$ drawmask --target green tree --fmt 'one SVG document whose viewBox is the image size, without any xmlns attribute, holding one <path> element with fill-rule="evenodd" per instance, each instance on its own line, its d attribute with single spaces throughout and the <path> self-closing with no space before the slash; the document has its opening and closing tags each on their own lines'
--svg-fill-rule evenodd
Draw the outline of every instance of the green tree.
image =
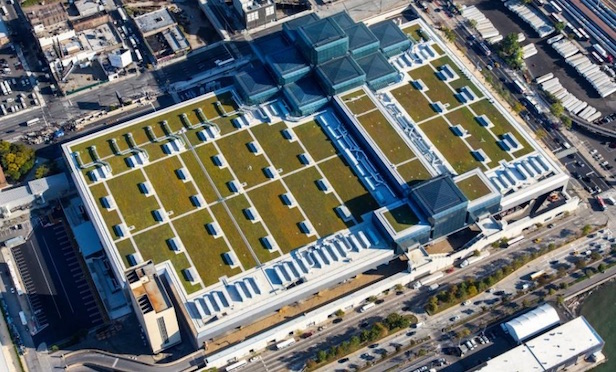
<svg viewBox="0 0 616 372">
<path fill-rule="evenodd" d="M 556 290 L 554 288 L 550 288 L 548 292 L 549 295 L 552 296 L 556 293 Z"/>
<path fill-rule="evenodd" d="M 38 179 L 42 178 L 48 175 L 50 171 L 49 167 L 45 164 L 42 164 L 36 168 L 35 174 L 35 178 Z"/>
<path fill-rule="evenodd" d="M 547 134 L 545 130 L 540 128 L 535 131 L 536 138 L 540 140 L 546 137 Z"/>
<path fill-rule="evenodd" d="M 324 350 L 320 350 L 317 352 L 316 359 L 317 363 L 320 363 L 326 360 L 327 360 L 327 352 Z"/>
<path fill-rule="evenodd" d="M 481 252 L 479 250 L 475 250 L 473 253 L 473 256 L 477 257 L 481 256 Z"/>
<path fill-rule="evenodd" d="M 34 167 L 35 156 L 34 150 L 22 144 L 12 143 L 4 141 L 0 141 L 0 162 L 4 170 L 5 175 L 12 181 L 17 181 L 29 171 Z"/>
<path fill-rule="evenodd" d="M 371 303 L 375 302 L 377 301 L 377 297 L 375 296 L 371 296 L 367 298 L 367 301 Z"/>
<path fill-rule="evenodd" d="M 455 41 L 456 37 L 456 36 L 455 32 L 451 29 L 446 27 L 443 27 L 442 30 L 446 39 L 451 42 Z"/>
<path fill-rule="evenodd" d="M 516 33 L 512 33 L 504 37 L 499 46 L 498 54 L 514 69 L 521 69 L 523 62 L 523 56 L 522 49 L 518 41 L 518 36 Z"/>
<path fill-rule="evenodd" d="M 600 263 L 597 268 L 600 273 L 601 271 L 601 273 L 605 272 L 606 268 L 607 268 L 605 264 L 604 263 Z"/>
<path fill-rule="evenodd" d="M 582 227 L 582 231 L 581 231 L 583 236 L 587 236 L 592 230 L 592 226 L 588 224 L 587 224 Z"/>
<path fill-rule="evenodd" d="M 470 19 L 469 22 L 469 26 L 474 29 L 477 27 L 477 21 L 474 19 Z"/>
<path fill-rule="evenodd" d="M 335 316 L 340 318 L 344 317 L 345 313 L 342 309 L 338 309 L 334 314 Z"/>
<path fill-rule="evenodd" d="M 555 102 L 550 105 L 550 112 L 554 115 L 558 117 L 562 116 L 564 113 L 564 108 L 561 102 Z"/>
<path fill-rule="evenodd" d="M 571 118 L 565 115 L 561 115 L 560 119 L 563 125 L 566 129 L 571 129 L 573 124 Z"/>
<path fill-rule="evenodd" d="M 555 30 L 559 32 L 563 31 L 566 25 L 564 22 L 557 22 L 554 26 Z"/>
</svg>

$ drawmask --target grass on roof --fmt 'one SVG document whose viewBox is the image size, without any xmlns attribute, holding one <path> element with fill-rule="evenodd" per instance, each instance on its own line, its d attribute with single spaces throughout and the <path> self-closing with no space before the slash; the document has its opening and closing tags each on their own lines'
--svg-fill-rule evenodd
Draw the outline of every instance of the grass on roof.
<svg viewBox="0 0 616 372">
<path fill-rule="evenodd" d="M 201 289 L 201 284 L 192 285 L 186 278 L 182 270 L 189 268 L 191 266 L 186 256 L 183 252 L 177 253 L 169 247 L 167 240 L 175 236 L 169 224 L 165 224 L 140 234 L 134 236 L 134 240 L 144 260 L 152 259 L 155 264 L 170 260 L 187 293 L 191 293 Z M 187 244 L 183 240 L 182 243 Z"/>
<path fill-rule="evenodd" d="M 116 175 L 123 172 L 133 169 L 128 166 L 127 159 L 134 154 L 129 152 L 128 154 L 121 156 L 113 156 L 103 160 L 108 163 L 112 170 L 112 174 Z"/>
<path fill-rule="evenodd" d="M 406 160 L 416 157 L 415 154 L 401 137 L 399 133 L 395 130 L 383 114 L 377 110 L 368 113 L 356 118 L 392 164 L 397 164 Z"/>
<path fill-rule="evenodd" d="M 469 132 L 470 136 L 465 138 L 465 139 L 475 150 L 482 149 L 491 160 L 490 166 L 493 167 L 497 165 L 499 161 L 504 159 L 511 160 L 511 158 L 507 152 L 502 150 L 497 143 L 497 139 L 493 137 L 492 133 L 487 129 L 479 124 L 475 118 L 475 115 L 465 107 L 460 108 L 445 115 L 446 117 L 452 125 L 461 124 L 463 128 Z"/>
<path fill-rule="evenodd" d="M 398 166 L 397 171 L 404 180 L 407 185 L 412 185 L 419 182 L 430 179 L 432 177 L 428 170 L 424 166 L 419 159 L 415 159 L 411 161 Z"/>
<path fill-rule="evenodd" d="M 256 266 L 256 262 L 253 257 L 249 247 L 246 244 L 232 220 L 223 203 L 218 203 L 211 206 L 211 212 L 216 219 L 225 235 L 230 245 L 235 252 L 243 266 L 247 270 Z"/>
<path fill-rule="evenodd" d="M 469 86 L 474 92 L 478 98 L 483 97 L 483 95 L 479 89 L 471 81 L 471 80 L 464 75 L 459 67 L 448 56 L 444 56 L 440 58 L 430 62 L 437 69 L 442 66 L 447 64 L 458 74 L 459 78 L 455 80 L 447 83 L 456 91 L 465 86 Z M 432 47 L 439 47 L 436 44 Z"/>
<path fill-rule="evenodd" d="M 165 143 L 169 141 L 163 141 L 165 142 L 152 143 L 148 143 L 144 145 L 140 146 L 140 148 L 144 150 L 148 153 L 149 157 L 148 158 L 150 162 L 160 159 L 168 155 L 164 153 L 162 146 Z"/>
<path fill-rule="evenodd" d="M 284 178 L 284 181 L 319 235 L 323 237 L 348 227 L 337 214 L 335 208 L 341 204 L 337 199 L 333 192 L 327 193 L 320 190 L 317 185 L 317 180 L 323 178 L 315 166 L 307 169 Z"/>
<path fill-rule="evenodd" d="M 284 204 L 279 196 L 287 192 L 287 191 L 279 180 L 249 191 L 248 195 L 283 253 L 287 253 L 292 250 L 316 240 L 315 236 L 309 237 L 300 230 L 298 224 L 305 219 L 297 207 L 290 208 Z"/>
<path fill-rule="evenodd" d="M 384 216 L 395 232 L 400 232 L 407 228 L 411 227 L 417 224 L 419 220 L 412 210 L 408 204 L 403 204 L 391 210 L 384 212 Z"/>
<path fill-rule="evenodd" d="M 450 110 L 460 105 L 460 103 L 454 95 L 454 93 L 445 82 L 440 80 L 436 75 L 435 71 L 429 66 L 423 66 L 409 71 L 409 74 L 413 80 L 421 79 L 428 88 L 429 89 L 425 92 L 432 102 L 440 101 L 445 106 L 449 103 L 448 109 Z"/>
<path fill-rule="evenodd" d="M 148 197 L 143 194 L 137 184 L 144 182 L 145 178 L 140 169 L 138 169 L 106 181 L 109 188 L 116 202 L 116 204 L 128 227 L 135 226 L 135 232 L 150 226 L 157 224 L 152 214 L 153 211 L 161 208 L 153 195 Z"/>
<path fill-rule="evenodd" d="M 318 165 L 338 194 L 341 199 L 358 221 L 361 221 L 360 216 L 377 209 L 379 205 L 369 192 L 361 183 L 342 157 L 337 157 L 326 161 Z"/>
<path fill-rule="evenodd" d="M 126 268 L 131 267 L 132 263 L 129 261 L 128 256 L 136 252 L 135 248 L 131 240 L 130 239 L 126 239 L 115 243 L 117 249 L 119 253 Z"/>
<path fill-rule="evenodd" d="M 205 286 L 216 283 L 221 276 L 231 276 L 242 272 L 240 267 L 233 269 L 224 261 L 223 254 L 231 250 L 222 237 L 216 238 L 209 234 L 205 225 L 213 221 L 208 211 L 204 209 L 197 212 L 173 221 L 174 226 Z M 248 263 L 252 260 L 252 266 L 255 264 L 251 257 L 240 256 L 240 252 L 236 252 L 238 259 L 244 263 L 244 259 Z"/>
<path fill-rule="evenodd" d="M 223 135 L 239 130 L 233 125 L 232 121 L 240 116 L 236 114 L 233 115 L 225 117 L 221 117 L 211 121 L 214 123 L 218 125 L 220 129 L 221 133 L 221 135 Z"/>
<path fill-rule="evenodd" d="M 512 133 L 522 146 L 523 148 L 512 154 L 515 157 L 520 157 L 535 150 L 532 147 L 520 133 L 513 126 L 497 109 L 497 108 L 486 99 L 484 99 L 469 106 L 477 116 L 482 115 L 486 115 L 494 125 L 490 130 L 493 133 L 499 137 L 508 132 Z"/>
<path fill-rule="evenodd" d="M 416 89 L 409 83 L 391 91 L 394 97 L 406 111 L 415 122 L 419 122 L 429 118 L 436 114 L 430 105 L 430 103 L 420 91 Z"/>
<path fill-rule="evenodd" d="M 313 159 L 317 161 L 321 160 L 336 154 L 336 149 L 323 130 L 315 121 L 311 121 L 292 128 L 293 130 Z"/>
<path fill-rule="evenodd" d="M 420 40 L 425 39 L 421 32 L 421 25 L 417 24 L 410 26 L 403 29 L 402 30 L 406 35 L 410 37 L 417 42 L 422 41 Z"/>
<path fill-rule="evenodd" d="M 288 128 L 283 121 L 273 125 L 261 124 L 250 129 L 261 145 L 264 151 L 276 169 L 282 168 L 284 174 L 300 168 L 304 166 L 300 161 L 298 156 L 305 151 L 297 141 L 292 142 L 284 138 L 282 134 L 282 130 Z"/>
<path fill-rule="evenodd" d="M 219 193 L 222 197 L 226 197 L 232 194 L 231 190 L 228 188 L 227 183 L 234 179 L 228 167 L 220 168 L 214 163 L 213 158 L 216 155 L 220 152 L 215 148 L 213 144 L 209 143 L 202 146 L 197 147 L 195 151 L 200 160 Z M 198 186 L 204 190 L 206 186 L 202 187 L 202 183 L 207 177 L 199 180 Z"/>
<path fill-rule="evenodd" d="M 470 201 L 477 199 L 486 195 L 490 193 L 490 189 L 488 187 L 478 175 L 473 175 L 456 183 L 456 184 L 467 198 Z"/>
<path fill-rule="evenodd" d="M 110 235 L 115 238 L 117 237 L 114 230 L 113 231 L 113 226 L 121 223 L 121 220 L 116 210 L 108 211 L 103 205 L 101 199 L 109 194 L 105 187 L 104 183 L 99 183 L 90 187 L 90 191 L 94 200 L 103 219 Z"/>
<path fill-rule="evenodd" d="M 158 162 L 148 165 L 144 169 L 155 190 L 158 197 L 163 205 L 165 211 L 169 212 L 173 211 L 173 216 L 178 216 L 196 208 L 191 202 L 190 197 L 198 193 L 197 192 L 192 182 L 184 182 L 176 175 L 176 170 L 184 167 L 177 156 L 173 156 Z"/>
<path fill-rule="evenodd" d="M 454 135 L 446 121 L 442 118 L 438 117 L 422 124 L 420 128 L 426 135 L 433 144 L 441 153 L 454 169 L 456 173 L 460 174 L 477 167 L 482 167 L 481 163 L 473 158 L 471 151 L 461 138 Z"/>
<path fill-rule="evenodd" d="M 343 101 L 345 104 L 353 114 L 358 115 L 377 108 L 375 104 L 374 104 L 369 96 L 362 96 L 361 98 L 351 99 Z"/>
<path fill-rule="evenodd" d="M 339 97 L 343 100 L 346 100 L 352 98 L 361 96 L 366 94 L 364 90 L 362 89 L 358 89 L 354 91 Z"/>
<path fill-rule="evenodd" d="M 217 200 L 218 197 L 214 188 L 201 167 L 195 155 L 192 151 L 188 151 L 181 154 L 180 155 L 184 164 L 190 173 L 193 180 L 206 202 L 207 203 L 211 203 Z M 212 160 L 208 159 L 199 159 L 206 162 Z"/>
<path fill-rule="evenodd" d="M 438 44 L 434 43 L 430 45 L 432 46 L 432 47 L 439 55 L 443 55 L 445 54 L 443 50 Z"/>
<path fill-rule="evenodd" d="M 173 130 L 178 130 L 184 126 L 181 120 L 181 114 L 185 113 L 190 117 L 193 124 L 198 122 L 195 110 L 200 107 L 203 111 L 208 119 L 215 119 L 221 115 L 215 106 L 215 102 L 219 100 L 223 102 L 223 106 L 229 113 L 234 111 L 237 107 L 231 98 L 231 92 L 197 102 L 191 105 L 168 112 L 154 117 L 148 120 L 136 123 L 128 127 L 122 128 L 71 147 L 71 151 L 77 151 L 81 152 L 83 157 L 87 148 L 95 144 L 101 157 L 108 156 L 112 154 L 111 148 L 108 143 L 108 139 L 115 138 L 119 140 L 127 133 L 132 133 L 136 144 L 139 145 L 146 143 L 150 140 L 147 136 L 144 128 L 150 125 L 158 136 L 163 134 L 160 123 L 166 120 L 169 126 Z"/>
<path fill-rule="evenodd" d="M 216 141 L 216 144 L 223 154 L 240 183 L 246 183 L 249 188 L 269 180 L 262 170 L 270 165 L 263 154 L 256 155 L 249 150 L 248 143 L 255 141 L 247 130 L 243 130 L 226 137 L 221 138 Z"/>
<path fill-rule="evenodd" d="M 238 195 L 237 197 L 229 198 L 225 202 L 235 220 L 239 226 L 250 247 L 261 263 L 265 263 L 279 256 L 278 251 L 269 251 L 262 243 L 260 239 L 268 235 L 261 221 L 255 222 L 249 221 L 243 211 L 251 206 L 250 204 L 244 195 Z M 240 253 L 245 254 L 251 254 L 245 244 L 238 246 L 241 247 Z M 251 255 L 250 259 L 253 263 L 249 266 L 245 266 L 246 269 L 256 266 L 254 259 Z M 263 211 L 264 213 L 269 212 Z"/>
</svg>

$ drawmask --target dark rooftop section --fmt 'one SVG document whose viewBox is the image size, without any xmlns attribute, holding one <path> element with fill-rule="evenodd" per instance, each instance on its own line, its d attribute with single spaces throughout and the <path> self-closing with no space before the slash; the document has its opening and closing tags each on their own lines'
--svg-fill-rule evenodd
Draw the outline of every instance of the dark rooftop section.
<svg viewBox="0 0 616 372">
<path fill-rule="evenodd" d="M 315 77 L 311 74 L 295 82 L 288 84 L 284 87 L 288 97 L 296 102 L 300 106 L 304 105 L 324 99 L 326 95 L 317 82 Z"/>
<path fill-rule="evenodd" d="M 259 64 L 254 66 L 253 68 L 247 68 L 234 75 L 234 80 L 242 89 L 247 94 L 251 95 L 264 92 L 276 87 L 276 84 L 265 69 L 265 66 Z"/>
<path fill-rule="evenodd" d="M 421 183 L 411 188 L 411 196 L 422 208 L 425 212 L 431 216 L 442 212 L 469 201 L 455 184 L 449 175 L 444 174 L 429 180 Z"/>
<path fill-rule="evenodd" d="M 333 86 L 344 82 L 359 76 L 365 76 L 364 72 L 356 62 L 349 56 L 344 56 L 329 61 L 322 64 L 317 67 L 323 77 L 328 80 L 329 84 Z"/>
<path fill-rule="evenodd" d="M 372 44 L 380 42 L 376 37 L 365 24 L 359 23 L 344 30 L 349 38 L 349 50 L 352 50 L 366 46 Z"/>
<path fill-rule="evenodd" d="M 332 19 L 344 30 L 356 24 L 353 19 L 349 16 L 347 12 L 343 11 L 330 16 L 328 18 Z"/>
<path fill-rule="evenodd" d="M 258 50 L 262 58 L 264 58 L 271 54 L 287 48 L 289 44 L 283 36 L 281 32 L 277 32 L 255 39 L 254 44 L 253 44 Z"/>
<path fill-rule="evenodd" d="M 385 56 L 380 52 L 375 52 L 365 57 L 355 60 L 360 67 L 366 74 L 366 80 L 369 81 L 392 74 L 397 74 L 397 70 L 390 64 Z"/>
<path fill-rule="evenodd" d="M 275 71 L 281 75 L 296 71 L 308 67 L 308 65 L 300 52 L 296 48 L 292 47 L 273 54 L 268 55 L 266 58 L 270 65 Z"/>
<path fill-rule="evenodd" d="M 297 31 L 303 34 L 306 39 L 314 48 L 346 37 L 345 33 L 339 25 L 333 20 L 329 18 L 323 19 L 302 27 Z"/>
<path fill-rule="evenodd" d="M 388 20 L 375 24 L 369 27 L 370 29 L 380 42 L 382 48 L 386 48 L 397 44 L 404 41 L 408 41 L 408 38 L 392 20 Z"/>
<path fill-rule="evenodd" d="M 296 30 L 301 27 L 311 24 L 320 20 L 320 19 L 317 14 L 313 13 L 310 13 L 306 15 L 292 20 L 288 21 L 283 24 L 283 28 L 289 30 Z"/>
</svg>

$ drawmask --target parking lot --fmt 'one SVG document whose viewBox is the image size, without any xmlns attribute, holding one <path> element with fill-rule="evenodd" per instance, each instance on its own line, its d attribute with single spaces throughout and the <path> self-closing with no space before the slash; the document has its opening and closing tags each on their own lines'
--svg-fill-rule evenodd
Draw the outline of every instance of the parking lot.
<svg viewBox="0 0 616 372">
<path fill-rule="evenodd" d="M 86 281 L 86 277 L 65 225 L 61 220 L 50 221 L 42 218 L 34 227 L 34 233 L 26 244 L 13 248 L 12 253 L 27 293 L 33 315 L 35 314 L 40 332 L 33 336 L 36 345 L 42 342 L 51 343 L 72 336 L 76 333 L 103 323 L 103 318 L 89 283 Z"/>
<path fill-rule="evenodd" d="M 506 9 L 502 1 L 468 0 L 463 2 L 468 5 L 475 4 L 480 11 L 493 23 L 503 36 L 513 33 L 523 32 L 527 38 L 522 44 L 534 43 L 539 53 L 525 60 L 532 77 L 538 77 L 548 73 L 553 73 L 567 90 L 578 98 L 587 102 L 605 115 L 616 112 L 616 100 L 608 98 L 600 98 L 596 92 L 584 78 L 579 75 L 575 69 L 565 63 L 563 58 L 558 55 L 551 46 L 547 44 L 547 39 L 540 39 L 534 30 L 516 15 Z M 590 47 L 590 43 L 582 41 L 581 45 L 586 48 Z M 616 126 L 616 121 L 611 122 Z"/>
<path fill-rule="evenodd" d="M 39 104 L 38 98 L 33 93 L 33 88 L 31 80 L 27 75 L 16 53 L 10 47 L 6 47 L 0 51 L 0 93 L 2 94 L 0 100 L 0 114 L 5 115 L 18 112 Z"/>
</svg>

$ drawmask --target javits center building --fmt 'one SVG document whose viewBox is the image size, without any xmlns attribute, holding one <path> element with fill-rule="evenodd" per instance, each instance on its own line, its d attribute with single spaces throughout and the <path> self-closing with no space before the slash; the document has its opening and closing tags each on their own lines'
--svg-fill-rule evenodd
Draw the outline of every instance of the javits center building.
<svg viewBox="0 0 616 372">
<path fill-rule="evenodd" d="M 280 337 L 288 337 L 287 322 L 296 331 L 323 320 L 310 314 L 324 307 L 316 294 L 403 255 L 408 258 L 407 280 L 447 267 L 456 259 L 486 245 L 511 228 L 522 229 L 560 213 L 572 203 L 564 190 L 569 179 L 556 163 L 470 73 L 427 26 L 418 20 L 399 27 L 390 21 L 367 25 L 354 23 L 345 13 L 322 19 L 312 15 L 285 23 L 282 31 L 254 41 L 253 46 L 261 61 L 235 75 L 235 85 L 64 144 L 64 154 L 86 209 L 107 254 L 112 277 L 134 302 L 145 300 L 134 279 L 134 270 L 152 260 L 157 272 L 139 278 L 153 278 L 146 283 L 162 283 L 157 292 L 169 298 L 161 309 L 173 308 L 195 347 L 208 343 L 211 349 L 230 344 L 237 354 L 243 345 L 258 340 L 255 350 Z M 347 307 L 358 306 L 364 298 L 349 292 Z M 266 318 L 279 322 L 258 328 L 255 324 Z M 149 311 L 149 325 L 161 324 Z M 271 317 L 283 309 L 284 318 Z"/>
</svg>

